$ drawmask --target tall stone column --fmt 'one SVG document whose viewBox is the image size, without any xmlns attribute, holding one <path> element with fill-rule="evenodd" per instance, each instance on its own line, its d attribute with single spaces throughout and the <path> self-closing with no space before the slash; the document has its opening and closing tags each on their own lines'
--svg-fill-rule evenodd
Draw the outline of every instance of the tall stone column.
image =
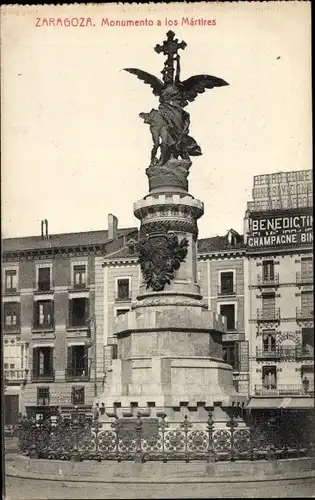
<svg viewBox="0 0 315 500">
<path fill-rule="evenodd" d="M 169 419 L 175 419 L 187 406 L 196 418 L 205 417 L 205 408 L 217 405 L 228 407 L 241 402 L 245 399 L 238 395 L 233 386 L 231 366 L 222 361 L 222 333 L 226 330 L 223 317 L 209 310 L 203 302 L 197 278 L 197 220 L 203 215 L 203 203 L 189 194 L 186 176 L 189 166 L 179 160 L 174 160 L 157 175 L 157 167 L 147 169 L 150 190 L 148 195 L 134 205 L 135 216 L 141 221 L 140 234 L 140 244 L 144 246 L 140 258 L 142 270 L 147 265 L 151 274 L 158 273 L 160 281 L 143 280 L 138 298 L 131 311 L 117 318 L 115 329 L 118 345 L 118 359 L 114 360 L 109 374 L 107 387 L 99 402 L 104 403 L 107 413 L 130 414 L 140 410 L 149 411 L 152 416 L 161 411 L 165 412 Z M 173 269 L 174 278 L 163 284 L 164 261 L 169 260 L 171 272 L 173 256 L 182 245 L 184 255 L 178 269 Z"/>
</svg>

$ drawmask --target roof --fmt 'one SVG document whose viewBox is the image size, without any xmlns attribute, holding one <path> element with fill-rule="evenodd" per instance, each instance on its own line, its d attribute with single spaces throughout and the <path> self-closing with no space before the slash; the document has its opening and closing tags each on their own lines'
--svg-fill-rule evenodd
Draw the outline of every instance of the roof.
<svg viewBox="0 0 315 500">
<path fill-rule="evenodd" d="M 40 236 L 32 236 L 16 238 L 8 238 L 2 240 L 2 246 L 3 252 L 25 251 L 30 250 L 53 248 L 99 245 L 105 244 L 108 240 L 108 230 L 101 230 L 97 231 L 77 232 L 71 233 L 51 234 L 48 239 L 44 239 Z M 125 228 L 121 229 L 118 229 L 118 237 L 120 237 L 137 231 L 137 228 Z"/>
<path fill-rule="evenodd" d="M 198 253 L 210 253 L 214 251 L 222 250 L 245 249 L 244 239 L 243 235 L 239 235 L 236 231 L 231 230 L 224 236 L 217 236 L 203 239 L 199 239 L 197 245 Z M 231 244 L 228 237 L 230 233 L 234 236 L 234 240 Z"/>
<path fill-rule="evenodd" d="M 197 243 L 198 253 L 202 254 L 214 252 L 221 250 L 233 251 L 235 249 L 245 249 L 245 247 L 243 235 L 240 235 L 232 229 L 224 236 L 217 236 L 203 239 L 199 239 Z M 136 246 L 128 246 L 128 241 L 127 246 L 107 255 L 106 258 L 110 260 L 130 258 L 137 258 L 138 254 Z M 233 235 L 234 239 L 233 243 L 228 242 L 230 241 L 229 235 Z"/>
</svg>

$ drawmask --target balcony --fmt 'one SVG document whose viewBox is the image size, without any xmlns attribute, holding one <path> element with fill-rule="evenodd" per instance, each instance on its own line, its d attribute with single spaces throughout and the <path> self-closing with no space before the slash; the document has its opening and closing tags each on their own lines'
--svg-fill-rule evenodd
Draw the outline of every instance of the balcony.
<svg viewBox="0 0 315 500">
<path fill-rule="evenodd" d="M 280 308 L 277 308 L 273 309 L 257 309 L 257 322 L 279 322 L 280 320 Z"/>
<path fill-rule="evenodd" d="M 266 349 L 257 347 L 256 350 L 256 358 L 259 359 L 279 359 L 277 360 L 286 359 L 295 359 L 296 357 L 296 348 L 294 347 L 280 347 L 272 349 Z"/>
<path fill-rule="evenodd" d="M 15 323 L 17 324 L 10 324 L 12 325 L 4 324 L 3 327 L 3 333 L 7 334 L 14 333 L 20 333 L 21 329 L 20 323 Z"/>
<path fill-rule="evenodd" d="M 115 297 L 115 302 L 131 302 L 131 294 L 117 294 Z"/>
<path fill-rule="evenodd" d="M 84 331 L 88 330 L 90 326 L 87 320 L 81 321 L 77 321 L 73 320 L 75 321 L 68 322 L 66 328 L 67 331 L 75 331 L 77 330 Z"/>
<path fill-rule="evenodd" d="M 89 381 L 90 377 L 89 370 L 84 368 L 78 367 L 80 368 L 70 367 L 72 368 L 67 368 L 65 371 L 65 377 L 66 381 Z"/>
<path fill-rule="evenodd" d="M 258 274 L 257 277 L 257 286 L 260 287 L 277 287 L 279 284 L 279 274 L 277 273 L 272 276 L 262 276 Z"/>
<path fill-rule="evenodd" d="M 5 369 L 4 372 L 4 378 L 7 383 L 21 383 L 26 381 L 27 377 L 28 370 L 26 369 Z"/>
<path fill-rule="evenodd" d="M 296 311 L 296 317 L 297 321 L 304 321 L 313 320 L 314 316 L 314 312 L 313 308 L 309 307 L 304 307 L 306 308 L 297 308 Z"/>
<path fill-rule="evenodd" d="M 312 391 L 315 389 L 310 385 L 308 389 L 306 389 L 300 384 L 290 385 L 279 385 L 275 388 L 271 387 L 267 387 L 262 385 L 255 385 L 254 391 L 256 396 L 300 396 L 311 395 Z"/>
<path fill-rule="evenodd" d="M 302 347 L 296 347 L 295 351 L 296 351 L 295 355 L 297 360 L 314 360 L 314 348 L 307 348 L 300 346 Z"/>
<path fill-rule="evenodd" d="M 32 374 L 32 382 L 44 382 L 42 383 L 54 382 L 55 378 L 55 371 L 52 369 L 43 374 L 38 373 L 38 371 L 33 371 Z"/>
<path fill-rule="evenodd" d="M 312 285 L 314 280 L 313 274 L 309 272 L 310 273 L 303 273 L 297 272 L 296 275 L 296 285 L 299 286 L 308 285 Z"/>
<path fill-rule="evenodd" d="M 232 287 L 223 287 L 219 285 L 217 285 L 217 295 L 220 296 L 235 296 L 236 294 L 236 290 L 234 286 Z"/>
<path fill-rule="evenodd" d="M 88 279 L 83 282 L 76 283 L 72 281 L 70 282 L 68 286 L 68 290 L 69 292 L 76 291 L 85 291 L 89 290 L 90 286 L 90 279 L 89 281 Z"/>
<path fill-rule="evenodd" d="M 6 287 L 4 290 L 4 295 L 7 296 L 16 296 L 20 294 L 19 290 L 15 287 L 11 287 L 11 288 Z"/>
<path fill-rule="evenodd" d="M 50 320 L 52 321 L 41 323 L 36 323 L 38 322 L 33 323 L 32 330 L 33 332 L 48 331 L 54 331 L 55 329 L 54 319 Z"/>
<path fill-rule="evenodd" d="M 34 283 L 34 294 L 49 294 L 53 293 L 54 287 L 54 282 L 50 280 L 48 281 L 39 281 Z"/>
</svg>

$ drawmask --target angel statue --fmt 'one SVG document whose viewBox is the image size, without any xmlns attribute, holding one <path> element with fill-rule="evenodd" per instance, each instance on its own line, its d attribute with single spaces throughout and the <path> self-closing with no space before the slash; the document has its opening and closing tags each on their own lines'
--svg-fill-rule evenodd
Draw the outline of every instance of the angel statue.
<svg viewBox="0 0 315 500">
<path fill-rule="evenodd" d="M 190 117 L 189 113 L 183 109 L 201 93 L 205 92 L 205 90 L 228 85 L 224 80 L 210 75 L 196 75 L 181 82 L 180 77 L 180 57 L 177 49 L 185 49 L 186 42 L 178 43 L 173 32 L 169 30 L 167 37 L 162 46 L 157 45 L 154 51 L 168 55 L 162 72 L 164 81 L 142 70 L 134 68 L 124 68 L 130 73 L 135 75 L 145 83 L 150 85 L 153 90 L 153 94 L 159 97 L 159 109 L 153 109 L 148 113 L 140 113 L 140 117 L 144 119 L 145 123 L 149 124 L 153 142 L 150 166 L 163 166 L 172 158 L 190 161 L 190 156 L 198 156 L 202 154 L 200 147 L 194 139 L 189 135 Z M 160 148 L 160 158 L 155 157 Z M 173 64 L 176 63 L 176 72 Z"/>
</svg>

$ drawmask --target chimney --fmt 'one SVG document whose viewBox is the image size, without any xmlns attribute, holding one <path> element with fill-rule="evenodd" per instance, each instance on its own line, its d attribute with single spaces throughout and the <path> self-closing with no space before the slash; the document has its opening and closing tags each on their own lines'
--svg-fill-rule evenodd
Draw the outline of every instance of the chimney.
<svg viewBox="0 0 315 500">
<path fill-rule="evenodd" d="M 112 240 L 116 240 L 118 236 L 118 221 L 117 217 L 112 214 L 108 214 L 108 239 Z"/>
<path fill-rule="evenodd" d="M 44 241 L 44 239 L 49 239 L 48 228 L 48 221 L 47 219 L 43 219 L 42 221 L 41 219 L 41 237 Z"/>
</svg>

